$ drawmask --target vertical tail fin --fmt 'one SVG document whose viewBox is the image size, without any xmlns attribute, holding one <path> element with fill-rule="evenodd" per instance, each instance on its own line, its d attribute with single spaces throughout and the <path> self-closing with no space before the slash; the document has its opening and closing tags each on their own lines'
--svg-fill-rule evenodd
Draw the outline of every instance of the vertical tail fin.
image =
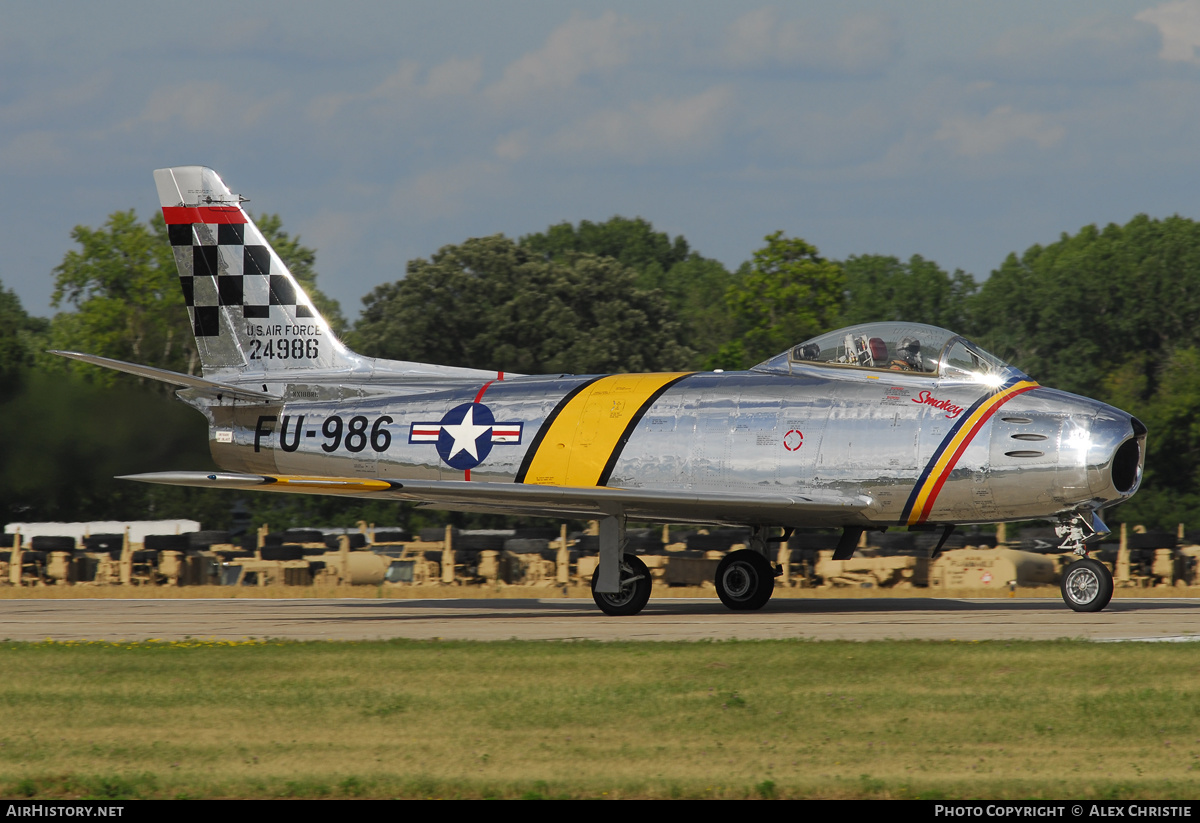
<svg viewBox="0 0 1200 823">
<path fill-rule="evenodd" d="M 329 326 L 242 207 L 242 198 L 232 193 L 213 169 L 199 166 L 184 166 L 155 170 L 154 176 L 204 374 L 227 372 L 284 377 L 290 372 L 343 370 L 362 365 L 363 359 L 346 348 L 333 334 Z"/>
</svg>

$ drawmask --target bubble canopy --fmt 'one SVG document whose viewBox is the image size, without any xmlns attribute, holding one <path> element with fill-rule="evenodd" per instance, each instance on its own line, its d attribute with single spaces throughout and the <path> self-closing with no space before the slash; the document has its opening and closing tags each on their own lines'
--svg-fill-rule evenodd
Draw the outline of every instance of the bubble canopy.
<svg viewBox="0 0 1200 823">
<path fill-rule="evenodd" d="M 781 371 L 790 373 L 798 366 L 811 366 L 904 372 L 956 380 L 997 383 L 1002 377 L 1020 372 L 1013 367 L 957 334 L 941 328 L 920 323 L 878 322 L 847 327 L 812 338 L 754 367 L 758 371 Z"/>
</svg>

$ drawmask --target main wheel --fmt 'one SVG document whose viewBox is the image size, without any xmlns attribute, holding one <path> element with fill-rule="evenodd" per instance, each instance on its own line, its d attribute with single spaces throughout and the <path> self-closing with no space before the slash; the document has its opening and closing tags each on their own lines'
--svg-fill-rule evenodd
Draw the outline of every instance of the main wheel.
<svg viewBox="0 0 1200 823">
<path fill-rule="evenodd" d="M 629 616 L 638 614 L 646 605 L 651 594 L 652 582 L 650 573 L 643 561 L 633 554 L 624 554 L 619 567 L 621 589 L 619 593 L 600 593 L 595 591 L 599 576 L 599 568 L 592 576 L 591 585 L 594 602 L 606 614 L 612 616 Z"/>
<path fill-rule="evenodd" d="M 1113 579 L 1108 569 L 1101 562 L 1088 558 L 1077 561 L 1066 567 L 1060 586 L 1063 599 L 1073 610 L 1080 612 L 1098 612 L 1110 603 L 1114 588 Z"/>
<path fill-rule="evenodd" d="M 773 568 L 768 560 L 756 551 L 746 549 L 729 553 L 718 565 L 715 581 L 717 592 L 722 602 L 731 610 L 756 610 L 764 606 L 773 594 L 775 576 Z"/>
</svg>

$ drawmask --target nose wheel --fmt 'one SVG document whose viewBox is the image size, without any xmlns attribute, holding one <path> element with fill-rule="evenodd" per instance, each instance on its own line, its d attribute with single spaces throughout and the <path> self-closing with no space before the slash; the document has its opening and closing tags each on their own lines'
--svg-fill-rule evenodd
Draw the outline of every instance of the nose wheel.
<svg viewBox="0 0 1200 823">
<path fill-rule="evenodd" d="M 1114 588 L 1113 579 L 1108 569 L 1101 562 L 1088 558 L 1084 558 L 1070 564 L 1064 572 L 1060 586 L 1063 599 L 1076 612 L 1098 612 L 1110 603 Z"/>
</svg>

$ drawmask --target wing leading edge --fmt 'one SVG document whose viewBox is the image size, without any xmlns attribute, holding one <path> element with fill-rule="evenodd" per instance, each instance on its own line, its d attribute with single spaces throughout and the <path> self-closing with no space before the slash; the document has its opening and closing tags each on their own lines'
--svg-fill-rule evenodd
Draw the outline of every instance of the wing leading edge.
<svg viewBox="0 0 1200 823">
<path fill-rule="evenodd" d="M 222 472 L 164 472 L 132 475 L 119 478 L 159 484 L 306 494 L 323 494 L 417 502 L 432 508 L 541 516 L 567 516 L 589 519 L 615 515 L 630 518 L 676 523 L 757 523 L 787 526 L 836 526 L 858 521 L 874 501 L 868 497 L 827 491 L 783 494 L 677 491 L 596 487 L 578 487 L 456 481 L 425 481 L 280 475 L 258 475 Z"/>
</svg>

